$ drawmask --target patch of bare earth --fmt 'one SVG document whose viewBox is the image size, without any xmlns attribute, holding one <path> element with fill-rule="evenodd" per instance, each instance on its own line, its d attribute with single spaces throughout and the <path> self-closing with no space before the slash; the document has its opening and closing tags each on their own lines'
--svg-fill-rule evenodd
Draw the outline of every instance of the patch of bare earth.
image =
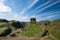
<svg viewBox="0 0 60 40">
<path fill-rule="evenodd" d="M 32 37 L 20 37 L 16 38 L 16 40 L 40 40 L 38 38 Z"/>
</svg>

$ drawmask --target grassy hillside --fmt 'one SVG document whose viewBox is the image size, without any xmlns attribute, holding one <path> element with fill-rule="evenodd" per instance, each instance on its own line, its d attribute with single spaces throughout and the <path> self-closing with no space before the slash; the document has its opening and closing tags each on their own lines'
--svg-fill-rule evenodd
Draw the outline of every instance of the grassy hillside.
<svg viewBox="0 0 60 40">
<path fill-rule="evenodd" d="M 48 21 L 44 21 L 33 23 L 30 22 L 26 23 L 25 21 L 25 24 L 21 22 L 21 23 L 17 21 L 12 21 L 4 22 L 0 22 L 0 34 L 4 33 L 6 30 L 10 28 L 11 30 L 11 34 L 13 31 L 13 33 L 19 37 L 21 36 L 26 37 L 36 37 L 40 39 L 38 40 L 40 40 L 41 36 L 44 35 L 46 36 L 41 37 L 45 39 L 43 40 L 55 40 L 53 39 L 56 38 L 54 39 L 60 40 L 60 19 L 56 19 L 58 20 Z M 48 33 L 50 34 L 48 35 L 53 35 L 50 37 L 46 34 Z M 11 24 L 15 23 L 14 24 L 14 25 Z M 48 32 L 46 32 L 47 29 Z M 53 37 L 55 38 L 51 38 Z M 20 31 L 20 29 L 21 29 L 21 30 Z M 16 33 L 14 33 L 14 32 L 15 32 Z M 15 40 L 15 39 L 14 38 L 14 40 Z"/>
<path fill-rule="evenodd" d="M 42 29 L 42 27 L 37 24 L 34 24 L 30 23 L 26 25 L 24 29 L 23 35 L 24 35 L 29 37 L 36 36 L 39 34 L 41 35 Z"/>
<path fill-rule="evenodd" d="M 59 20 L 55 20 L 51 22 L 51 24 L 48 28 L 49 32 L 57 39 L 60 40 L 60 18 Z"/>
<path fill-rule="evenodd" d="M 8 23 L 0 22 L 0 35 L 3 31 L 4 33 L 4 29 L 5 31 L 8 27 L 7 24 Z"/>
</svg>

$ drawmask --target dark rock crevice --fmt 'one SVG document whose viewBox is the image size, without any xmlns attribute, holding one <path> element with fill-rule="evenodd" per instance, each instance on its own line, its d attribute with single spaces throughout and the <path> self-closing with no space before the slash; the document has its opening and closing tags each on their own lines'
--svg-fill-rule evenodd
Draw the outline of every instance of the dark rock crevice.
<svg viewBox="0 0 60 40">
<path fill-rule="evenodd" d="M 43 37 L 47 35 L 49 35 L 49 31 L 48 30 L 44 30 L 44 32 L 43 32 L 41 37 Z"/>
</svg>

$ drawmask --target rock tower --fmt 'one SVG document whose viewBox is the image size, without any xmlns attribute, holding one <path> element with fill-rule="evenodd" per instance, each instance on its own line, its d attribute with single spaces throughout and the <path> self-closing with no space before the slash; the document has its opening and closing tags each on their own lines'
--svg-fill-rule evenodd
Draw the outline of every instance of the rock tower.
<svg viewBox="0 0 60 40">
<path fill-rule="evenodd" d="M 36 23 L 36 18 L 31 18 L 30 21 L 32 23 Z"/>
</svg>

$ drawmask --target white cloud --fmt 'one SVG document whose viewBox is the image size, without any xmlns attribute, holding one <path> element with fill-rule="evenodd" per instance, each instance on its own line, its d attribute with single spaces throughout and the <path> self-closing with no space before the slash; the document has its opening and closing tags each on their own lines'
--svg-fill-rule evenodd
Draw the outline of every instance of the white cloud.
<svg viewBox="0 0 60 40">
<path fill-rule="evenodd" d="M 46 16 L 52 15 L 55 14 L 60 13 L 60 11 L 54 10 L 53 11 L 49 11 L 41 14 L 36 17 L 41 17 L 45 15 Z"/>
<path fill-rule="evenodd" d="M 2 4 L 0 4 L 0 12 L 11 12 L 11 8 Z"/>
<path fill-rule="evenodd" d="M 54 2 L 47 6 L 37 11 L 36 13 L 46 9 L 60 2 L 60 1 L 55 1 L 57 2 Z"/>
<path fill-rule="evenodd" d="M 23 10 L 20 12 L 20 14 L 17 15 L 17 14 L 14 15 L 14 18 L 15 20 L 19 20 L 19 21 L 29 21 L 29 20 L 31 17 L 35 17 L 35 16 L 31 16 L 30 17 L 27 15 L 27 16 L 24 16 L 23 14 L 29 9 L 30 9 L 35 3 L 38 2 L 39 0 L 34 0 L 34 2 L 32 2 L 31 4 L 30 3 L 28 7 L 23 8 Z M 22 15 L 23 15 L 23 16 Z"/>
<path fill-rule="evenodd" d="M 31 11 L 34 12 L 38 10 L 36 9 L 41 9 L 42 8 L 51 2 L 51 0 L 50 0 L 46 2 L 41 5 L 40 5 L 33 10 Z"/>
<path fill-rule="evenodd" d="M 29 5 L 28 7 L 23 9 L 20 13 L 20 15 L 22 15 L 29 9 L 37 2 L 40 0 L 33 0 L 35 1 L 30 4 Z"/>
<path fill-rule="evenodd" d="M 7 0 L 0 0 L 0 3 L 3 3 Z"/>
<path fill-rule="evenodd" d="M 12 19 L 13 17 L 12 18 L 13 14 L 12 16 L 12 11 L 10 7 L 5 5 L 4 2 L 7 0 L 0 0 L 0 19 Z"/>
<path fill-rule="evenodd" d="M 29 17 L 27 16 L 19 16 L 19 19 L 17 20 L 22 21 L 28 21 L 29 19 Z"/>
<path fill-rule="evenodd" d="M 56 1 L 46 6 L 42 5 L 45 7 L 41 7 L 40 10 L 35 11 L 34 14 L 35 14 L 48 8 L 60 2 L 59 0 Z M 48 3 L 48 2 L 47 1 L 47 3 Z"/>
<path fill-rule="evenodd" d="M 59 15 L 60 14 L 55 14 L 53 15 L 52 15 L 40 18 L 39 21 L 43 20 L 47 20 L 55 17 Z"/>
<path fill-rule="evenodd" d="M 38 18 L 35 16 L 30 16 L 26 15 L 28 16 L 23 15 L 23 16 L 14 15 L 14 20 L 16 20 L 24 22 L 29 22 L 30 20 L 30 18 Z"/>
<path fill-rule="evenodd" d="M 55 17 L 57 15 L 52 15 L 50 16 L 45 17 L 48 19 Z"/>
<path fill-rule="evenodd" d="M 26 16 L 21 16 L 16 13 L 13 12 L 9 6 L 4 5 L 4 2 L 7 0 L 0 0 L 0 18 L 2 19 L 13 20 L 24 21 L 26 21 L 28 17 Z"/>
<path fill-rule="evenodd" d="M 8 6 L 4 5 L 4 2 L 7 0 L 0 0 L 0 12 L 11 12 L 11 8 Z"/>
</svg>

